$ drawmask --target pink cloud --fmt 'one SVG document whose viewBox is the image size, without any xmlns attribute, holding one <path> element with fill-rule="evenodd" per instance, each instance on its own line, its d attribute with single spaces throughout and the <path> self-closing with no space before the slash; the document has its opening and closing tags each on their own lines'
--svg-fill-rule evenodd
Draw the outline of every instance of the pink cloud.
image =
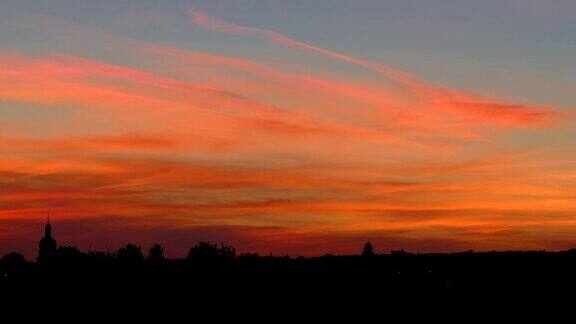
<svg viewBox="0 0 576 324">
<path fill-rule="evenodd" d="M 197 24 L 203 27 L 229 33 L 246 33 L 259 35 L 277 44 L 310 52 L 326 57 L 356 65 L 371 70 L 400 83 L 407 87 L 413 94 L 431 102 L 443 104 L 449 102 L 447 106 L 471 115 L 478 121 L 483 121 L 487 123 L 501 123 L 509 125 L 512 123 L 516 126 L 524 125 L 529 126 L 546 123 L 552 119 L 554 115 L 552 110 L 548 109 L 522 106 L 516 106 L 515 110 L 508 109 L 503 115 L 501 107 L 509 104 L 498 101 L 489 104 L 477 103 L 478 98 L 453 89 L 444 89 L 440 87 L 419 79 L 407 73 L 380 63 L 358 58 L 319 47 L 291 38 L 279 32 L 261 28 L 248 27 L 219 20 L 209 16 L 192 7 L 187 11 Z M 463 101 L 453 101 L 448 99 L 455 96 L 462 97 Z M 526 118 L 529 114 L 531 118 Z"/>
</svg>

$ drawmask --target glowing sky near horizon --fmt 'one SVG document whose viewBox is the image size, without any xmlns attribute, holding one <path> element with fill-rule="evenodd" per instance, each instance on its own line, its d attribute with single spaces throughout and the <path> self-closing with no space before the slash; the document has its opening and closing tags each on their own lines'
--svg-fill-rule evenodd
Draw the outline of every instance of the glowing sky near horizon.
<svg viewBox="0 0 576 324">
<path fill-rule="evenodd" d="M 576 3 L 570 0 L 404 1 L 382 0 L 300 0 L 140 1 L 2 0 L 0 7 L 0 254 L 19 249 L 33 256 L 47 209 L 52 211 L 55 235 L 60 244 L 99 249 L 114 249 L 126 242 L 166 244 L 169 255 L 180 256 L 199 239 L 234 244 L 241 251 L 298 255 L 357 252 L 363 242 L 370 239 L 378 250 L 442 251 L 508 249 L 564 249 L 576 246 L 576 63 Z"/>
</svg>

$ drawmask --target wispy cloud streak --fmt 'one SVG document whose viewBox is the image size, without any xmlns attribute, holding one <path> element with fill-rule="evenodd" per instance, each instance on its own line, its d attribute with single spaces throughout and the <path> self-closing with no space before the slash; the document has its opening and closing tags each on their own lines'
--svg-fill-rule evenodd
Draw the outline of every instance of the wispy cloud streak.
<svg viewBox="0 0 576 324">
<path fill-rule="evenodd" d="M 223 21 L 209 16 L 191 6 L 188 11 L 190 15 L 199 26 L 229 33 L 247 33 L 262 36 L 268 40 L 281 45 L 314 53 L 326 57 L 360 66 L 378 73 L 383 76 L 399 82 L 418 95 L 429 100 L 440 110 L 454 109 L 474 115 L 478 118 L 485 118 L 491 122 L 496 122 L 500 121 L 506 124 L 529 125 L 536 125 L 549 122 L 553 114 L 550 109 L 539 109 L 522 106 L 515 106 L 522 109 L 505 109 L 508 104 L 477 96 L 470 95 L 455 90 L 442 88 L 419 79 L 407 73 L 380 63 L 355 57 L 326 49 L 297 40 L 275 31 L 262 28 L 248 27 Z"/>
</svg>

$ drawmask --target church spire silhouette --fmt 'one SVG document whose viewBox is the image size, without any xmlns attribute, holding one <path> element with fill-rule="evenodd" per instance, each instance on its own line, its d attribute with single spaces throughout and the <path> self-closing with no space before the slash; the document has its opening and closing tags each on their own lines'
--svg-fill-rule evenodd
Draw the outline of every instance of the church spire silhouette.
<svg viewBox="0 0 576 324">
<path fill-rule="evenodd" d="M 57 242 L 52 236 L 52 226 L 50 222 L 50 214 L 48 211 L 47 221 L 44 228 L 44 236 L 39 242 L 39 247 L 38 262 L 45 263 L 49 262 L 52 258 L 56 251 L 57 246 Z"/>
</svg>

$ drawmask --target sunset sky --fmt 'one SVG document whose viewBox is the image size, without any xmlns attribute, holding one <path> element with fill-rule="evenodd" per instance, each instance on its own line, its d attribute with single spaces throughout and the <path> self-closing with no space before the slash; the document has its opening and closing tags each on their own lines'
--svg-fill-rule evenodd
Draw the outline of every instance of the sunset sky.
<svg viewBox="0 0 576 324">
<path fill-rule="evenodd" d="M 165 244 L 168 256 L 180 257 L 199 239 L 232 244 L 241 252 L 305 255 L 356 253 L 368 239 L 379 253 L 402 248 L 414 252 L 477 250 L 541 249 L 558 250 L 576 246 L 576 0 L 165 0 L 0 0 L 0 254 L 20 250 L 33 259 L 48 209 L 51 213 L 55 236 L 60 245 L 75 245 L 83 249 L 113 250 L 127 242 L 138 242 L 145 249 L 154 242 Z"/>
</svg>

